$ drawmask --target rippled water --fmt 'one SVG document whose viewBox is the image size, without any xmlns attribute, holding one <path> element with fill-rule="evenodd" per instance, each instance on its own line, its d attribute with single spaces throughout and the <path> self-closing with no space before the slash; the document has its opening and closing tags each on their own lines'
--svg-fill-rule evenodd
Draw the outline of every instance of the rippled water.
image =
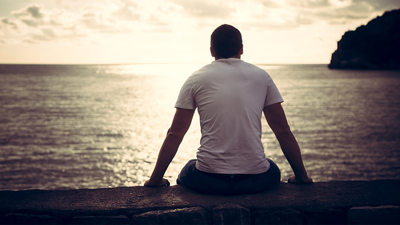
<svg viewBox="0 0 400 225">
<path fill-rule="evenodd" d="M 0 65 L 0 190 L 51 189 L 96 188 L 142 185 L 150 175 L 160 147 L 175 111 L 174 104 L 181 86 L 186 78 L 202 64 L 133 64 L 129 65 Z M 400 179 L 400 71 L 376 71 L 330 70 L 324 65 L 258 65 L 268 71 L 275 81 L 285 101 L 283 105 L 292 129 L 301 147 L 306 167 L 315 181 L 350 180 Z M 166 175 L 173 184 L 180 169 L 189 159 L 194 158 L 200 137 L 198 118 L 196 114 L 189 131 Z M 267 156 L 275 161 L 281 169 L 283 180 L 287 179 L 292 172 L 267 124 L 263 121 L 263 140 Z"/>
</svg>

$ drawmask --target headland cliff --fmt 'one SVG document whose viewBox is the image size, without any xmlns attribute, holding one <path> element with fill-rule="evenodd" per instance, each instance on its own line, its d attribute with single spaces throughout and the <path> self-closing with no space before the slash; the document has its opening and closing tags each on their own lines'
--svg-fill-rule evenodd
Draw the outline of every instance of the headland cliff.
<svg viewBox="0 0 400 225">
<path fill-rule="evenodd" d="M 400 69 L 400 9 L 388 11 L 378 17 L 359 27 L 355 31 L 346 31 L 338 43 L 337 50 L 332 54 L 331 61 L 328 67 L 334 69 L 364 69 L 387 70 L 396 70 Z"/>
</svg>

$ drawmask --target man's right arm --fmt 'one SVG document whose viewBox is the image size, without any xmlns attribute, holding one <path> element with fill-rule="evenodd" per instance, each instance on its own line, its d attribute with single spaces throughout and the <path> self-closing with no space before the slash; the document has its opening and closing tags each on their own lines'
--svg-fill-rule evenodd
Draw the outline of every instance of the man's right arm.
<svg viewBox="0 0 400 225">
<path fill-rule="evenodd" d="M 156 164 L 150 179 L 145 182 L 144 186 L 153 187 L 169 185 L 168 180 L 164 179 L 163 176 L 176 153 L 182 140 L 190 126 L 194 112 L 194 110 L 184 109 L 177 108 L 172 124 L 162 145 L 158 156 Z"/>
<path fill-rule="evenodd" d="M 289 178 L 288 182 L 293 183 L 297 183 L 301 184 L 306 183 L 312 183 L 312 179 L 308 176 L 305 168 L 303 162 L 300 149 L 298 144 L 293 134 L 290 129 L 283 109 L 280 103 L 276 103 L 265 107 L 263 111 L 266 119 L 269 125 L 277 138 L 283 152 L 293 170 L 295 176 Z"/>
</svg>

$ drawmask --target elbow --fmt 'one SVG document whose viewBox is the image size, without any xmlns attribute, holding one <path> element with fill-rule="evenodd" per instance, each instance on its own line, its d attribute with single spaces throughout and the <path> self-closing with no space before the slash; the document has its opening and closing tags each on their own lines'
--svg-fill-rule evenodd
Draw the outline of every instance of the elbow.
<svg viewBox="0 0 400 225">
<path fill-rule="evenodd" d="M 179 140 L 183 139 L 184 133 L 174 130 L 170 128 L 171 129 L 168 129 L 167 133 L 167 137 L 173 138 L 174 139 L 181 139 Z"/>
</svg>

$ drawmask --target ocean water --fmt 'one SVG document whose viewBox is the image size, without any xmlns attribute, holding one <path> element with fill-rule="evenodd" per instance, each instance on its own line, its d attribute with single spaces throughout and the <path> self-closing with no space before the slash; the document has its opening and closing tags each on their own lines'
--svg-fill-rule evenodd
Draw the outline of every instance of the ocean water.
<svg viewBox="0 0 400 225">
<path fill-rule="evenodd" d="M 151 173 L 160 148 L 175 111 L 174 106 L 180 87 L 190 74 L 202 66 L 201 64 L 146 64 L 112 65 L 0 65 L 0 190 L 103 188 L 142 185 Z M 274 79 L 285 101 L 283 105 L 289 122 L 302 150 L 305 165 L 313 181 L 400 179 L 400 71 L 329 70 L 326 65 L 282 65 L 260 64 Z M 164 176 L 174 184 L 178 173 L 189 159 L 195 158 L 200 136 L 198 116 L 196 114 L 191 126 L 177 154 Z M 263 132 L 262 141 L 265 147 L 265 154 L 277 163 L 281 170 L 283 182 L 293 174 L 274 136 L 263 118 Z"/>
</svg>

